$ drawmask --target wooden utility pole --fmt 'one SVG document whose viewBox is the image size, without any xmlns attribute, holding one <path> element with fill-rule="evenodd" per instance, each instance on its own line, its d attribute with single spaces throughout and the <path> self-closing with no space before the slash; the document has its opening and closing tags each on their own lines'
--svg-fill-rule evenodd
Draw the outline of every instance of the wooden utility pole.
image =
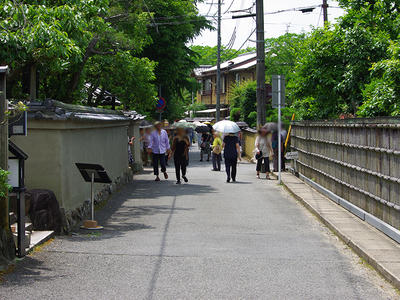
<svg viewBox="0 0 400 300">
<path fill-rule="evenodd" d="M 256 68 L 257 88 L 256 92 L 257 106 L 257 127 L 259 128 L 263 126 L 266 120 L 266 98 L 265 75 L 265 52 L 264 29 L 264 17 L 263 0 L 256 0 L 256 45 L 257 61 Z"/>
<path fill-rule="evenodd" d="M 323 0 L 322 9 L 323 9 L 323 13 L 324 25 L 326 25 L 328 21 L 328 5 L 327 0 Z"/>
<path fill-rule="evenodd" d="M 220 101 L 221 81 L 221 72 L 220 68 L 221 60 L 221 0 L 218 0 L 218 4 L 217 31 L 217 60 L 216 91 L 216 122 L 220 121 Z"/>
<path fill-rule="evenodd" d="M 0 69 L 0 168 L 4 170 L 8 170 L 8 124 L 7 120 L 6 115 L 8 108 L 8 104 L 6 98 L 6 78 L 8 71 L 8 66 L 1 66 Z M 15 247 L 9 224 L 9 211 L 8 196 L 0 199 L 0 264 L 3 257 L 8 260 L 14 259 L 15 254 Z"/>
</svg>

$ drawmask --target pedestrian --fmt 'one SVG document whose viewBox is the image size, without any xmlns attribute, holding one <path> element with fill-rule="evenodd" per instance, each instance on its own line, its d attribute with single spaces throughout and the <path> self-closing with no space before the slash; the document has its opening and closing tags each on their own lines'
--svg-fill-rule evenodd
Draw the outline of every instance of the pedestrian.
<svg viewBox="0 0 400 300">
<path fill-rule="evenodd" d="M 166 131 L 162 129 L 162 123 L 157 121 L 154 125 L 155 129 L 149 137 L 149 141 L 148 150 L 149 154 L 152 154 L 153 161 L 154 175 L 156 176 L 155 181 L 160 181 L 159 174 L 159 163 L 161 166 L 161 171 L 164 175 L 164 179 L 168 179 L 168 175 L 166 171 L 166 153 L 170 153 L 170 146 L 168 138 L 168 135 Z"/>
<path fill-rule="evenodd" d="M 198 150 L 201 150 L 202 138 L 202 133 L 197 133 L 196 135 L 198 147 Z"/>
<path fill-rule="evenodd" d="M 214 140 L 212 146 L 212 159 L 213 167 L 212 171 L 219 171 L 221 170 L 221 166 L 222 154 L 221 156 L 222 150 L 222 145 L 223 143 L 219 133 L 215 131 L 214 134 Z"/>
<path fill-rule="evenodd" d="M 208 155 L 207 156 L 207 161 L 209 161 L 211 152 L 212 134 L 211 136 L 210 132 L 206 132 L 202 134 L 201 143 L 200 161 L 203 161 L 204 154 Z"/>
<path fill-rule="evenodd" d="M 257 177 L 258 178 L 260 178 L 260 172 L 262 169 L 262 163 L 264 162 L 266 177 L 266 179 L 270 179 L 269 172 L 270 174 L 270 160 L 269 158 L 273 156 L 273 151 L 271 142 L 271 138 L 268 132 L 265 128 L 261 128 L 258 132 L 258 134 L 255 141 L 255 157 L 257 161 L 256 167 Z"/>
<path fill-rule="evenodd" d="M 170 128 L 166 129 L 166 130 L 168 138 L 169 143 L 170 147 L 174 136 L 174 135 L 173 131 Z M 165 156 L 166 166 L 169 166 L 168 159 L 169 161 L 169 156 L 167 152 Z M 165 125 L 165 120 L 164 123 Z"/>
<path fill-rule="evenodd" d="M 228 184 L 231 180 L 234 182 L 236 181 L 237 167 L 237 159 L 241 160 L 240 153 L 239 139 L 238 138 L 235 134 L 229 133 L 224 137 L 223 142 L 224 156 L 226 173 L 227 175 L 227 182 Z"/>
<path fill-rule="evenodd" d="M 128 135 L 128 163 L 131 169 L 135 168 L 134 167 L 134 159 L 131 148 L 132 147 L 135 140 L 135 136 L 129 137 Z"/>
<path fill-rule="evenodd" d="M 180 175 L 182 172 L 182 178 L 185 182 L 189 182 L 186 176 L 187 164 L 189 157 L 189 150 L 190 142 L 188 136 L 187 136 L 184 128 L 177 128 L 177 133 L 172 142 L 171 151 L 169 155 L 170 157 L 173 156 L 175 168 L 177 184 L 181 184 Z"/>
</svg>

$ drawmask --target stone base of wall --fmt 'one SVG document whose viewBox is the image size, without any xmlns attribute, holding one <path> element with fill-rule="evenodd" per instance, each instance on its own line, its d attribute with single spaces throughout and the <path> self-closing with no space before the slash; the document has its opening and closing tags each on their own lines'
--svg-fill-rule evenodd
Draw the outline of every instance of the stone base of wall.
<svg viewBox="0 0 400 300">
<path fill-rule="evenodd" d="M 63 220 L 62 233 L 67 234 L 76 229 L 81 225 L 82 221 L 90 217 L 91 209 L 90 201 L 85 201 L 81 206 L 73 210 L 66 211 L 62 209 L 61 210 L 63 216 Z M 119 177 L 112 183 L 106 186 L 101 190 L 95 194 L 94 198 L 95 202 L 95 205 L 101 205 L 105 203 L 112 195 L 125 185 L 133 181 L 133 176 L 134 172 L 131 168 L 123 174 L 123 175 Z"/>
<path fill-rule="evenodd" d="M 15 246 L 13 238 L 10 231 L 3 228 L 0 228 L 0 271 L 4 271 L 12 260 L 14 259 L 15 255 Z"/>
</svg>

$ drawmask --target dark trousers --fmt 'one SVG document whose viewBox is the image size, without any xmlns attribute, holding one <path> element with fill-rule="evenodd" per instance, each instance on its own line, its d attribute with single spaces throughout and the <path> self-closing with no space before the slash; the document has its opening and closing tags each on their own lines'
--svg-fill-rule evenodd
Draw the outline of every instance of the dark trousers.
<svg viewBox="0 0 400 300">
<path fill-rule="evenodd" d="M 158 176 L 159 174 L 159 162 L 161 166 L 161 172 L 166 172 L 166 164 L 165 153 L 161 154 L 157 154 L 153 153 L 153 161 L 154 175 Z"/>
<path fill-rule="evenodd" d="M 177 157 L 174 156 L 174 161 L 176 176 L 177 181 L 180 181 L 181 176 L 180 175 L 181 172 L 184 178 L 186 175 L 186 171 L 187 161 L 185 156 L 181 156 Z"/>
<path fill-rule="evenodd" d="M 273 149 L 274 154 L 273 163 L 274 172 L 277 172 L 278 170 L 278 148 L 274 148 L 276 149 Z M 284 154 L 285 153 L 281 152 L 281 170 L 284 170 L 285 168 Z"/>
<path fill-rule="evenodd" d="M 225 161 L 225 167 L 227 176 L 227 180 L 228 179 L 236 180 L 237 166 L 237 157 L 231 158 L 224 157 Z"/>
<path fill-rule="evenodd" d="M 262 170 L 262 164 L 264 160 L 265 169 L 265 172 L 270 172 L 270 166 L 269 157 L 265 157 L 261 158 L 257 160 L 256 171 L 259 172 Z"/>
<path fill-rule="evenodd" d="M 216 170 L 220 171 L 221 169 L 221 165 L 222 155 L 220 154 L 212 153 L 212 157 L 213 169 Z"/>
</svg>

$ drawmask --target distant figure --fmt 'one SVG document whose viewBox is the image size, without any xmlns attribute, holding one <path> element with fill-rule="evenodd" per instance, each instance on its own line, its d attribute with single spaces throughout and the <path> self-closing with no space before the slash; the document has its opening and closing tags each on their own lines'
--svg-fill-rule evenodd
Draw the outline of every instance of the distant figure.
<svg viewBox="0 0 400 300">
<path fill-rule="evenodd" d="M 174 138 L 172 142 L 170 157 L 173 156 L 174 160 L 175 169 L 176 175 L 176 181 L 177 179 L 176 185 L 181 183 L 180 177 L 181 178 L 180 174 L 182 173 L 182 177 L 185 182 L 189 182 L 186 176 L 187 163 L 189 158 L 189 150 L 190 142 L 188 137 L 185 132 L 185 129 L 181 128 L 177 128 L 177 134 Z"/>
<path fill-rule="evenodd" d="M 269 157 L 273 157 L 273 151 L 270 137 L 268 136 L 268 132 L 265 128 L 261 128 L 258 132 L 258 136 L 256 137 L 255 144 L 255 157 L 257 161 L 256 170 L 257 174 L 257 178 L 260 178 L 260 172 L 262 168 L 262 163 L 264 162 L 265 167 L 266 179 L 270 179 L 269 175 L 270 171 L 270 162 Z"/>
<path fill-rule="evenodd" d="M 273 161 L 274 172 L 278 172 L 278 158 L 279 160 L 278 152 L 279 138 L 278 140 L 279 134 L 277 130 L 273 132 L 272 137 L 272 146 L 274 154 Z M 284 170 L 285 168 L 284 155 L 284 143 L 286 136 L 283 137 L 283 135 L 281 132 L 281 154 L 280 152 L 281 158 L 281 170 Z"/>
<path fill-rule="evenodd" d="M 233 134 L 229 134 L 224 137 L 223 142 L 224 155 L 226 172 L 227 176 L 227 180 L 228 184 L 231 180 L 234 182 L 236 181 L 237 167 L 237 159 L 241 160 L 240 153 L 240 151 L 239 140 L 237 136 Z"/>
<path fill-rule="evenodd" d="M 222 151 L 222 147 L 223 143 L 219 133 L 215 132 L 214 133 L 214 140 L 212 146 L 212 159 L 213 167 L 212 171 L 220 171 L 221 169 Z"/>
<path fill-rule="evenodd" d="M 164 129 L 163 131 L 161 122 L 156 122 L 154 126 L 155 126 L 155 130 L 150 134 L 149 139 L 148 151 L 151 155 L 152 152 L 153 161 L 154 175 L 156 176 L 155 181 L 160 181 L 159 174 L 159 162 L 161 166 L 161 172 L 163 172 L 165 179 L 168 179 L 168 175 L 166 171 L 166 155 L 170 150 L 170 146 L 167 132 Z"/>
<path fill-rule="evenodd" d="M 200 161 L 203 161 L 204 154 L 208 155 L 207 156 L 207 161 L 209 161 L 211 152 L 211 148 L 212 136 L 210 133 L 211 132 L 207 132 L 202 134 L 201 142 L 201 146 Z"/>
<path fill-rule="evenodd" d="M 132 147 L 135 139 L 135 136 L 132 136 L 130 139 L 128 135 L 128 162 L 130 167 L 133 168 L 134 160 L 134 159 L 131 149 L 131 145 Z"/>
<path fill-rule="evenodd" d="M 140 129 L 140 135 L 141 133 L 140 140 L 140 146 L 142 159 L 143 165 L 145 167 L 149 165 L 149 159 L 151 165 L 151 158 L 149 154 L 148 155 L 148 150 L 149 140 L 151 132 L 151 128 L 147 128 L 145 129 Z"/>
</svg>

